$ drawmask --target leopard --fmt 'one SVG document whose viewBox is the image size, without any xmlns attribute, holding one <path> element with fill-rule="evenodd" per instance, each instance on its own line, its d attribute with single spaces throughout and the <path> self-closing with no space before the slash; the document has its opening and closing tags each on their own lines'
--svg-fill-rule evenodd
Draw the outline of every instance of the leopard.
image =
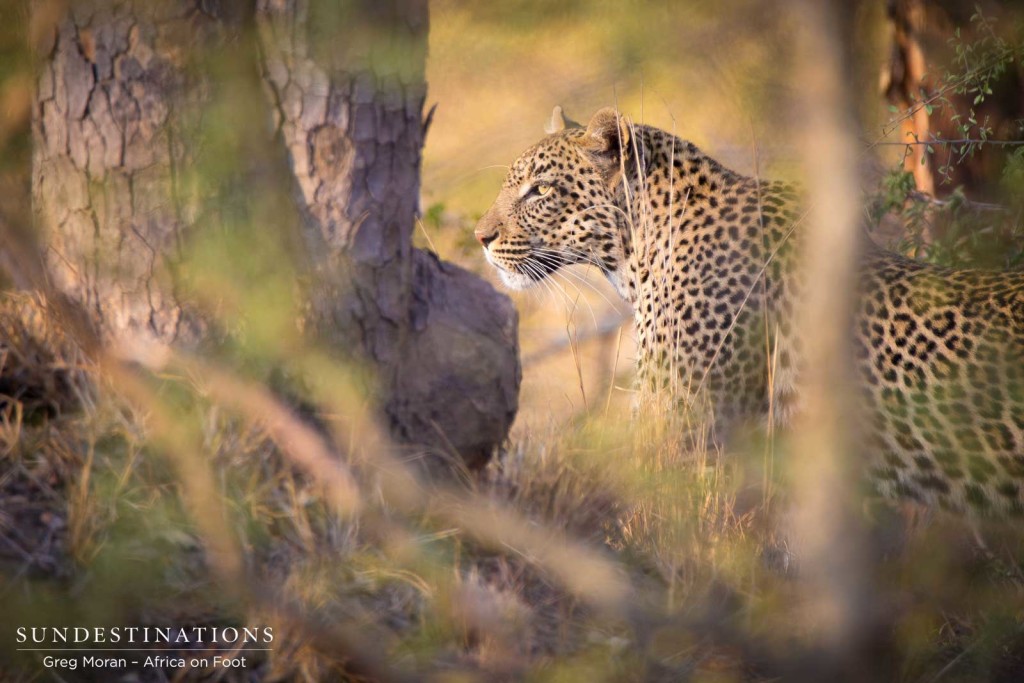
<svg viewBox="0 0 1024 683">
<path fill-rule="evenodd" d="M 680 405 L 706 405 L 717 424 L 764 420 L 785 427 L 801 412 L 801 377 L 805 362 L 796 317 L 804 285 L 800 257 L 808 201 L 798 184 L 744 175 L 729 169 L 691 143 L 657 127 L 635 123 L 614 108 L 599 109 L 585 126 L 571 121 L 556 107 L 546 136 L 513 161 L 496 198 L 473 231 L 487 261 L 510 290 L 528 289 L 570 265 L 597 269 L 632 309 L 637 346 L 637 383 L 651 391 L 669 393 Z M 955 512 L 988 515 L 1024 515 L 1024 272 L 947 268 L 889 250 L 869 239 L 866 225 L 856 259 L 852 322 L 849 331 L 850 365 L 865 418 L 863 448 L 868 458 L 866 480 L 879 496 L 917 502 Z"/>
</svg>

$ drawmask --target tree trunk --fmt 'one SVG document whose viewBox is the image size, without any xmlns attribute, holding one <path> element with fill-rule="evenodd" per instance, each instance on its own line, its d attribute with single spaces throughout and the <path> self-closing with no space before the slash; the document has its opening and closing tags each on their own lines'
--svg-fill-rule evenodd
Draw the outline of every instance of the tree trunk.
<svg viewBox="0 0 1024 683">
<path fill-rule="evenodd" d="M 178 258 L 188 221 L 182 214 L 175 179 L 177 170 L 192 161 L 194 150 L 183 130 L 201 105 L 197 83 L 190 82 L 184 63 L 200 39 L 219 28 L 217 19 L 191 11 L 189 3 L 141 3 L 75 2 L 56 26 L 50 54 L 39 72 L 34 116 L 33 203 L 46 246 L 45 261 L 51 283 L 86 307 L 107 337 L 140 336 L 165 342 L 198 336 L 199 320 L 184 309 L 163 265 Z"/>
<path fill-rule="evenodd" d="M 378 368 L 383 407 L 392 433 L 405 441 L 461 455 L 470 467 L 486 463 L 494 445 L 504 439 L 516 411 L 520 373 L 516 334 L 517 316 L 509 300 L 471 274 L 412 247 L 412 234 L 418 215 L 420 153 L 424 137 L 423 107 L 426 91 L 424 72 L 428 24 L 426 0 L 357 0 L 340 4 L 322 0 L 259 0 L 258 13 L 266 79 L 272 93 L 281 134 L 290 155 L 302 208 L 307 218 L 306 236 L 319 258 L 320 288 L 314 304 L 318 326 L 328 340 L 357 348 Z"/>
<path fill-rule="evenodd" d="M 183 252 L 199 232 L 220 229 L 203 203 L 212 190 L 183 180 L 206 151 L 199 130 L 214 91 L 238 75 L 214 77 L 195 55 L 211 45 L 245 50 L 247 19 L 257 18 L 264 83 L 272 99 L 249 97 L 244 105 L 273 118 L 288 156 L 289 177 L 272 190 L 290 184 L 304 223 L 305 245 L 314 267 L 313 326 L 320 339 L 368 361 L 376 372 L 383 419 L 400 440 L 462 457 L 469 466 L 482 465 L 507 434 L 517 407 L 519 379 L 516 314 L 509 300 L 475 276 L 411 247 L 419 193 L 420 154 L 423 141 L 424 64 L 428 23 L 426 0 L 323 2 L 299 0 L 269 0 L 210 3 L 179 0 L 126 3 L 98 0 L 74 4 L 59 24 L 39 76 L 34 115 L 33 196 L 38 222 L 45 234 L 47 274 L 55 286 L 88 309 L 107 339 L 144 339 L 191 345 L 209 335 L 210 325 L 183 293 L 176 276 Z M 253 179 L 269 161 L 256 152 L 242 162 L 243 203 L 256 203 L 268 180 Z"/>
<path fill-rule="evenodd" d="M 926 99 L 925 82 L 926 63 L 919 36 L 923 22 L 924 8 L 921 0 L 888 0 L 888 15 L 892 28 L 893 38 L 891 59 L 882 75 L 883 88 L 887 101 L 900 110 L 913 113 L 900 123 L 900 141 L 910 144 L 904 159 L 904 169 L 913 175 L 917 190 L 932 196 L 936 193 L 930 158 L 924 145 L 911 143 L 928 142 L 931 138 L 929 110 L 923 104 Z"/>
</svg>

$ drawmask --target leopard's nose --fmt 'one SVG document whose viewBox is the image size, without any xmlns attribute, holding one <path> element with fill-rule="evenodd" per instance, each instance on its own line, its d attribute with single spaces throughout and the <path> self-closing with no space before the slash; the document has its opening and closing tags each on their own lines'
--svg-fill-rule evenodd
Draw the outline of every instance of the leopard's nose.
<svg viewBox="0 0 1024 683">
<path fill-rule="evenodd" d="M 498 231 L 494 229 L 478 228 L 474 231 L 474 235 L 484 248 L 486 249 L 490 243 L 494 241 L 498 236 Z"/>
</svg>

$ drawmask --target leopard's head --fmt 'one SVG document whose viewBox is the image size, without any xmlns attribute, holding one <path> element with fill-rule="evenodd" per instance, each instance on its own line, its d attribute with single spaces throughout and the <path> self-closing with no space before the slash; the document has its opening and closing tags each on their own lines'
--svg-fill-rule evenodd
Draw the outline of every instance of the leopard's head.
<svg viewBox="0 0 1024 683">
<path fill-rule="evenodd" d="M 498 271 L 505 284 L 512 289 L 525 289 L 566 265 L 581 263 L 593 264 L 610 276 L 623 260 L 619 228 L 625 224 L 625 214 L 616 204 L 616 194 L 620 190 L 623 156 L 628 156 L 631 128 L 628 122 L 612 108 L 599 110 L 585 128 L 564 119 L 560 107 L 556 107 L 546 137 L 515 160 L 493 205 L 479 221 L 474 234 L 483 247 L 486 258 Z"/>
</svg>

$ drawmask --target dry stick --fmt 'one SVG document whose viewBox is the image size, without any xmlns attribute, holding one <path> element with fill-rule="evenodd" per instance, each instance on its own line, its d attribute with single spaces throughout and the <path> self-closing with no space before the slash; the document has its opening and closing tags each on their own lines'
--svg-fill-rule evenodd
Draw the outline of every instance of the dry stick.
<svg viewBox="0 0 1024 683">
<path fill-rule="evenodd" d="M 631 316 L 616 311 L 600 320 L 594 328 L 577 334 L 577 343 L 584 343 L 593 339 L 599 339 L 621 329 L 625 323 L 631 320 Z M 525 357 L 522 366 L 527 367 L 542 361 L 551 356 L 561 352 L 570 346 L 570 341 L 564 337 L 559 339 Z"/>
<path fill-rule="evenodd" d="M 771 498 L 771 489 L 774 461 L 775 428 L 776 414 L 775 395 L 778 341 L 778 326 L 776 326 L 774 352 L 772 348 L 772 333 L 769 314 L 770 305 L 766 278 L 757 278 L 762 284 L 762 294 L 764 303 L 762 307 L 765 336 L 768 406 L 764 455 L 764 472 L 762 481 L 763 493 L 763 505 L 767 511 Z M 757 215 L 763 249 L 767 250 L 761 186 L 759 149 L 752 121 L 750 122 L 753 144 L 754 175 L 757 201 Z"/>
<path fill-rule="evenodd" d="M 615 387 L 617 369 L 620 353 L 623 330 L 623 325 L 620 321 L 617 326 L 618 330 L 617 338 L 612 368 L 609 378 L 609 383 L 606 403 L 605 408 L 605 417 L 607 417 L 610 407 L 613 391 Z"/>
<path fill-rule="evenodd" d="M 947 207 L 955 204 L 960 205 L 975 211 L 987 211 L 1007 213 L 1010 209 L 1004 206 L 992 203 L 979 202 L 965 199 L 953 199 L 942 200 L 917 191 L 910 191 L 907 195 L 907 199 L 920 203 L 924 203 L 940 207 Z"/>
<path fill-rule="evenodd" d="M 879 141 L 872 144 L 879 146 L 914 146 L 972 144 L 976 144 L 980 146 L 988 145 L 999 146 L 1020 146 L 1024 145 L 1024 140 L 1019 140 L 975 139 L 968 138 L 960 139 L 955 139 L 933 138 L 934 139 L 922 141 L 918 140 L 905 142 L 895 141 Z"/>
<path fill-rule="evenodd" d="M 585 414 L 589 412 L 589 408 L 585 390 L 582 368 L 582 364 L 579 353 L 578 326 L 575 325 L 572 319 L 572 312 L 571 312 L 566 324 L 566 331 L 571 350 L 577 376 L 578 385 L 581 395 Z"/>
</svg>

